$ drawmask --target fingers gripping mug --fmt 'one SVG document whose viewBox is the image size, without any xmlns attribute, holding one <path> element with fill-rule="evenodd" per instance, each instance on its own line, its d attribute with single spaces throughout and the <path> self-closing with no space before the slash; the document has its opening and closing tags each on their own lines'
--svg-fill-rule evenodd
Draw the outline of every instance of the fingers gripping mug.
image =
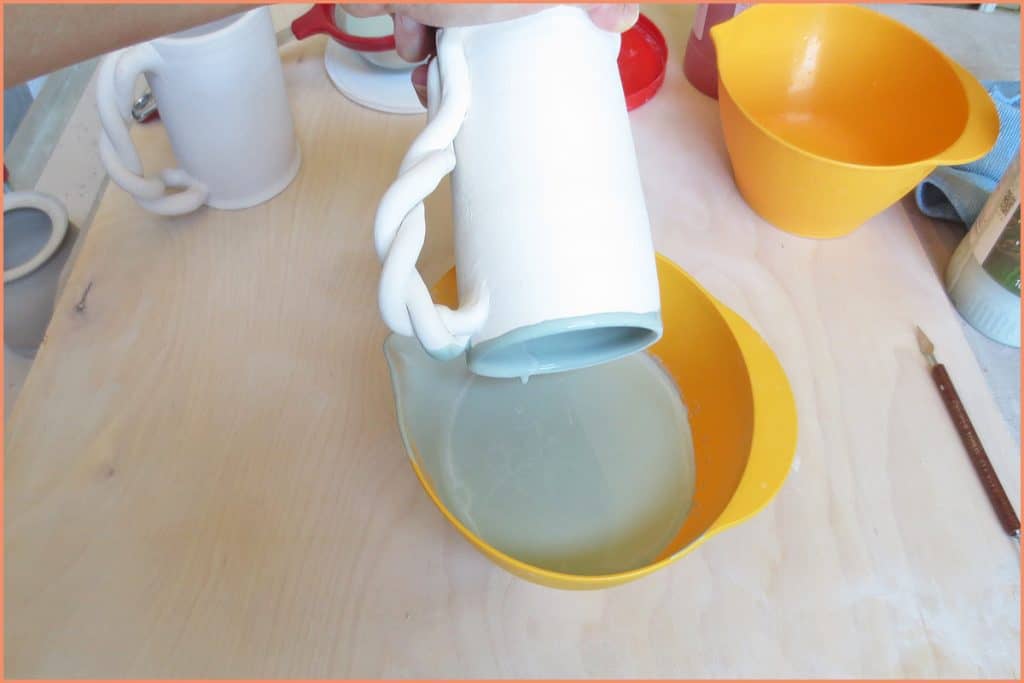
<svg viewBox="0 0 1024 683">
<path fill-rule="evenodd" d="M 486 25 L 443 29 L 437 33 L 438 57 L 430 63 L 428 81 L 428 123 L 406 153 L 398 177 L 382 198 L 375 221 L 375 248 L 383 264 L 378 300 L 384 321 L 397 335 L 415 335 L 429 354 L 444 360 L 466 351 L 469 370 L 482 376 L 521 377 L 594 365 L 638 351 L 659 339 L 662 329 L 654 252 L 617 62 L 620 36 L 596 28 L 582 9 L 562 6 L 519 19 Z M 451 172 L 455 251 L 460 308 L 435 307 L 415 265 L 425 238 L 423 199 Z"/>
<path fill-rule="evenodd" d="M 97 84 L 97 104 L 102 125 L 99 146 L 100 156 L 111 178 L 147 210 L 164 215 L 186 214 L 205 204 L 218 209 L 241 209 L 264 202 L 282 191 L 296 175 L 301 161 L 269 8 L 263 7 L 186 31 L 150 41 L 108 55 L 101 64 Z M 134 83 L 141 73 L 147 77 L 180 168 L 165 169 L 156 177 L 143 175 L 142 163 L 128 133 Z"/>
</svg>

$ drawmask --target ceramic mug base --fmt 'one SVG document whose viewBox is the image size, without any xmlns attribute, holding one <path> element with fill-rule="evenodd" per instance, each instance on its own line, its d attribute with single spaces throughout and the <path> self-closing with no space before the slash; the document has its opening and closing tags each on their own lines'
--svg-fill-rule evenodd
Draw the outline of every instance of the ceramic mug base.
<svg viewBox="0 0 1024 683">
<path fill-rule="evenodd" d="M 253 207 L 270 200 L 285 190 L 296 177 L 301 166 L 301 150 L 297 147 L 295 157 L 293 162 L 287 173 L 276 183 L 260 193 L 239 199 L 227 200 L 217 200 L 211 197 L 206 203 L 209 207 L 220 210 L 239 210 Z"/>
</svg>

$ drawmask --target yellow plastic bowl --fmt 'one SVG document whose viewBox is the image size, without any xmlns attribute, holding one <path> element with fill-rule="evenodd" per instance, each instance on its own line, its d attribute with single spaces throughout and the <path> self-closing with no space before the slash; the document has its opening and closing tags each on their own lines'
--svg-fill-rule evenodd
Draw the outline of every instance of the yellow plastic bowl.
<svg viewBox="0 0 1024 683">
<path fill-rule="evenodd" d="M 806 237 L 829 238 L 845 235 L 905 195 L 937 166 L 966 163 L 982 157 L 998 138 L 999 120 L 993 103 L 979 82 L 923 38 L 890 17 L 852 5 L 767 5 L 758 5 L 711 29 L 718 60 L 720 117 L 736 183 L 747 203 L 765 220 L 786 231 Z"/>
<path fill-rule="evenodd" d="M 795 406 L 785 374 L 769 347 L 739 316 L 715 300 L 699 284 L 668 259 L 659 255 L 657 260 L 664 330 L 663 338 L 649 350 L 671 374 L 687 404 L 694 445 L 696 484 L 690 512 L 673 540 L 653 563 L 630 571 L 605 575 L 579 575 L 562 573 L 534 566 L 501 552 L 473 533 L 446 507 L 421 463 L 418 447 L 411 434 L 402 429 L 412 464 L 424 489 L 450 523 L 487 557 L 514 574 L 545 586 L 567 589 L 598 589 L 632 581 L 676 561 L 715 534 L 754 515 L 776 495 L 790 468 L 796 444 L 797 426 Z M 432 288 L 435 302 L 453 306 L 458 302 L 454 268 Z"/>
</svg>

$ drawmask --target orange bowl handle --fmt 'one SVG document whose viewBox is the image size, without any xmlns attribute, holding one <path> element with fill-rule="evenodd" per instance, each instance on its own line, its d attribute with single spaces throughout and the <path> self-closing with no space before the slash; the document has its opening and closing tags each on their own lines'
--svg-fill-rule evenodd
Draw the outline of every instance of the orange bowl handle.
<svg viewBox="0 0 1024 683">
<path fill-rule="evenodd" d="M 984 156 L 994 145 L 998 136 L 1000 125 L 998 114 L 991 98 L 979 81 L 964 68 L 952 60 L 947 60 L 962 83 L 967 100 L 967 108 L 968 116 L 964 130 L 961 135 L 953 144 L 930 161 L 928 165 L 957 165 L 972 162 Z"/>
</svg>

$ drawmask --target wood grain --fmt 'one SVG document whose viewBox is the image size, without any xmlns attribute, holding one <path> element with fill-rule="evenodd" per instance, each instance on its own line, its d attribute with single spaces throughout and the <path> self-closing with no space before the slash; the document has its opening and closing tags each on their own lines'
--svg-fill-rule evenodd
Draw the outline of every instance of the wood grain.
<svg viewBox="0 0 1024 683">
<path fill-rule="evenodd" d="M 657 246 L 759 329 L 787 368 L 801 418 L 797 462 L 778 499 L 754 519 L 715 538 L 679 563 L 637 583 L 598 593 L 561 593 L 522 582 L 493 566 L 456 535 L 417 486 L 397 432 L 375 300 L 379 267 L 371 248 L 371 218 L 421 120 L 372 113 L 349 103 L 331 88 L 321 63 L 322 39 L 288 47 L 282 52 L 304 155 L 300 176 L 280 198 L 255 209 L 163 219 L 147 215 L 115 186 L 104 197 L 7 429 L 5 671 L 9 677 L 404 677 L 1019 676 L 1019 559 L 993 517 L 914 343 L 913 324 L 925 326 L 939 347 L 999 475 L 1019 509 L 1018 454 L 902 204 L 840 241 L 820 242 L 795 239 L 764 224 L 740 201 L 730 177 L 714 104 L 691 90 L 679 68 L 691 8 L 651 7 L 673 50 L 663 92 L 631 117 Z M 444 188 L 428 205 L 429 240 L 419 266 L 429 282 L 451 265 L 450 205 Z M 134 131 L 149 169 L 170 160 L 169 147 L 159 125 Z M 74 307 L 91 283 L 84 311 Z"/>
</svg>

